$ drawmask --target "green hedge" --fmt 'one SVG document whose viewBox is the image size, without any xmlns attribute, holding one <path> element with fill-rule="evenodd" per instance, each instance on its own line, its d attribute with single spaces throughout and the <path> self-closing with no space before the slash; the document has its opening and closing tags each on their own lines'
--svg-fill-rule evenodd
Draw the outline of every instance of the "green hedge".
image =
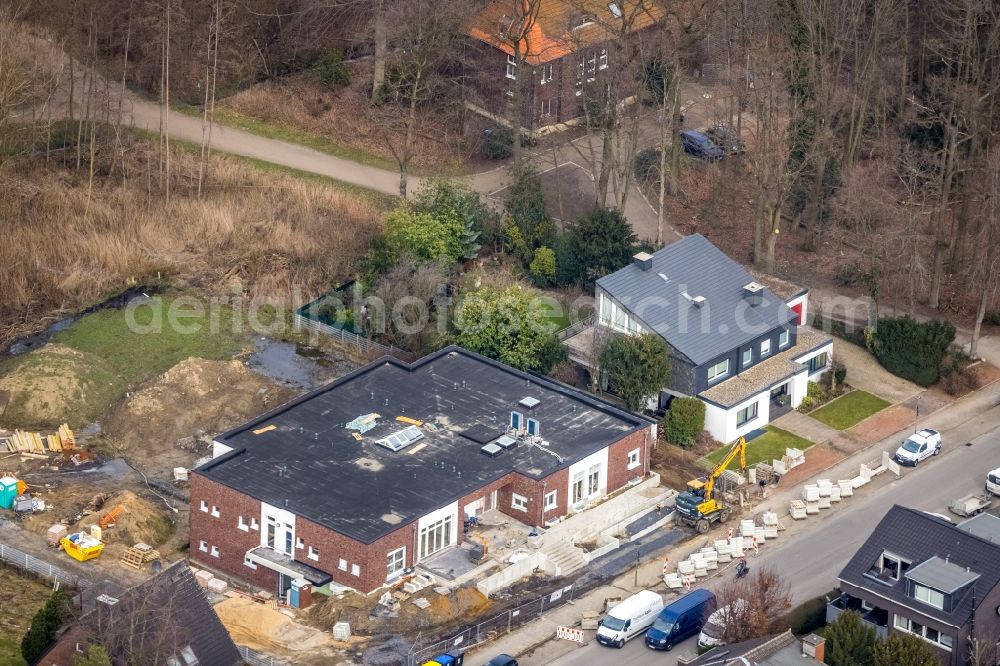
<svg viewBox="0 0 1000 666">
<path fill-rule="evenodd" d="M 694 444 L 699 434 L 704 430 L 705 418 L 705 403 L 696 398 L 678 397 L 671 400 L 670 409 L 664 419 L 665 436 L 668 442 L 687 448 Z"/>
<path fill-rule="evenodd" d="M 921 323 L 908 316 L 880 318 L 876 329 L 869 334 L 868 346 L 881 365 L 894 374 L 926 387 L 938 380 L 943 359 L 955 337 L 955 327 L 949 323 L 936 320 Z"/>
</svg>

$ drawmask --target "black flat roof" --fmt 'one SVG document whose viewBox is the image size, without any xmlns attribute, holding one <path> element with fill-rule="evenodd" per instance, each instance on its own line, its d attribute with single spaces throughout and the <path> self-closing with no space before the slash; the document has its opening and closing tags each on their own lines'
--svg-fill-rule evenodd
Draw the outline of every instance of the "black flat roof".
<svg viewBox="0 0 1000 666">
<path fill-rule="evenodd" d="M 233 450 L 198 468 L 195 472 L 269 504 L 291 511 L 360 542 L 370 543 L 410 522 L 514 471 L 532 478 L 542 478 L 585 457 L 638 430 L 646 429 L 654 421 L 623 411 L 587 393 L 559 383 L 522 372 L 453 345 L 411 364 L 385 357 L 215 439 Z M 543 447 L 522 443 L 491 458 L 480 451 L 483 442 L 504 436 L 512 410 L 539 421 L 539 436 L 549 444 Z M 396 417 L 422 421 L 421 439 L 394 453 L 375 441 L 408 427 Z M 375 426 L 356 439 L 345 425 L 372 412 L 379 415 Z M 529 395 L 540 402 L 530 410 L 518 402 Z"/>
</svg>

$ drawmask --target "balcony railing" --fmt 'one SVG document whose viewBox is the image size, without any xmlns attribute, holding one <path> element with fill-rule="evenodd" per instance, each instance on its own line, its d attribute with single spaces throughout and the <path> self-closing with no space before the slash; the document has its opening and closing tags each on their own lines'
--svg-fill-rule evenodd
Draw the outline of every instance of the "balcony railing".
<svg viewBox="0 0 1000 666">
<path fill-rule="evenodd" d="M 887 611 L 879 608 L 869 609 L 862 608 L 861 600 L 845 593 L 828 603 L 826 611 L 827 625 L 837 619 L 844 611 L 855 611 L 859 613 L 863 622 L 871 626 L 876 631 L 876 635 L 880 638 L 885 638 L 889 631 Z"/>
</svg>

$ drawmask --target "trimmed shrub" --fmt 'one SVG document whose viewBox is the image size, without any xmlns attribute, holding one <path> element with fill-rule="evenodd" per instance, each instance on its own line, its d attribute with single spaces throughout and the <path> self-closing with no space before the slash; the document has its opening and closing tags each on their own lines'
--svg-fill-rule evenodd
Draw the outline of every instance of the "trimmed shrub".
<svg viewBox="0 0 1000 666">
<path fill-rule="evenodd" d="M 556 256 L 554 251 L 550 248 L 542 246 L 535 251 L 534 257 L 530 264 L 529 268 L 533 283 L 539 287 L 546 287 L 551 285 L 555 281 L 556 273 Z"/>
<path fill-rule="evenodd" d="M 71 615 L 69 595 L 62 591 L 55 591 L 33 617 L 28 631 L 23 638 L 20 646 L 22 657 L 29 663 L 34 663 L 46 650 L 54 638 L 56 633 L 69 619 Z"/>
<path fill-rule="evenodd" d="M 667 441 L 685 448 L 689 448 L 694 445 L 700 433 L 704 430 L 705 420 L 705 404 L 697 398 L 679 397 L 673 399 L 670 404 L 670 409 L 663 420 L 663 424 Z"/>
<path fill-rule="evenodd" d="M 955 336 L 955 329 L 952 324 L 936 320 L 924 323 L 915 320 L 908 316 L 879 318 L 877 327 L 869 336 L 869 348 L 881 365 L 894 374 L 925 387 L 935 383 L 939 377 L 943 359 Z"/>
<path fill-rule="evenodd" d="M 312 70 L 321 81 L 335 89 L 347 86 L 350 82 L 350 74 L 341 51 L 337 49 L 323 49 L 317 56 L 312 65 Z"/>
</svg>

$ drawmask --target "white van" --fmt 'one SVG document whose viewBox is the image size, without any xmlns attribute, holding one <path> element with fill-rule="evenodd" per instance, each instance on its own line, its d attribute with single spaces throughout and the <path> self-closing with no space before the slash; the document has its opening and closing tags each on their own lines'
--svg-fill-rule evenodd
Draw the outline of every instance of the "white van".
<svg viewBox="0 0 1000 666">
<path fill-rule="evenodd" d="M 612 607 L 601 621 L 597 631 L 597 641 L 602 644 L 622 648 L 626 641 L 646 631 L 652 624 L 664 606 L 663 598 L 657 593 L 647 590 L 643 590 Z"/>
<path fill-rule="evenodd" d="M 996 468 L 988 473 L 985 485 L 985 489 L 990 493 L 994 495 L 1000 496 L 1000 468 Z"/>
<path fill-rule="evenodd" d="M 719 646 L 725 643 L 724 638 L 726 626 L 731 621 L 744 614 L 747 602 L 743 599 L 738 599 L 728 605 L 719 608 L 710 614 L 704 624 L 698 639 L 698 647 L 704 649 Z"/>
</svg>

